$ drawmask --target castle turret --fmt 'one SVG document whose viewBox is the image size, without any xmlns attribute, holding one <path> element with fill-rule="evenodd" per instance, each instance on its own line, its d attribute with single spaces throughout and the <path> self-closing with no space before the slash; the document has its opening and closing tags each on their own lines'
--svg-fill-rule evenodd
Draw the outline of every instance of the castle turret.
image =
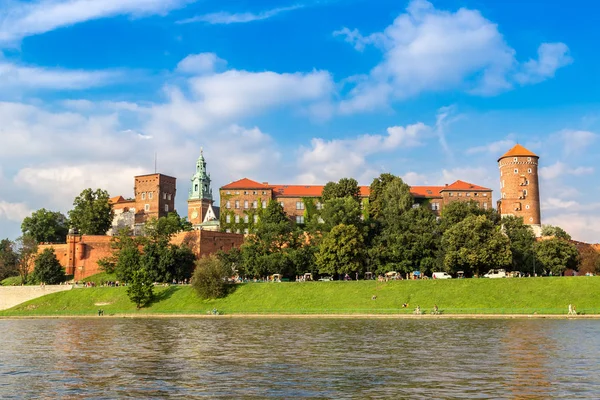
<svg viewBox="0 0 600 400">
<path fill-rule="evenodd" d="M 188 204 L 188 221 L 192 223 L 197 229 L 204 220 L 207 213 L 213 202 L 210 174 L 207 173 L 206 164 L 202 149 L 201 147 L 200 155 L 196 163 L 196 167 L 195 172 L 191 179 L 191 187 L 189 191 Z"/>
<path fill-rule="evenodd" d="M 512 215 L 523 218 L 523 222 L 532 227 L 537 236 L 541 235 L 541 213 L 538 174 L 538 165 L 539 157 L 535 154 L 519 144 L 518 144 L 498 159 L 501 183 L 501 198 L 498 202 L 498 210 L 502 217 Z"/>
</svg>

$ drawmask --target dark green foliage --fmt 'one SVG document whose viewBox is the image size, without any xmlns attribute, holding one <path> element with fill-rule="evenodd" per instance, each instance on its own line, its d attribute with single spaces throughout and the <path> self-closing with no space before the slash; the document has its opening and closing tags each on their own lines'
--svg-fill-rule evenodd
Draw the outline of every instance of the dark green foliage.
<svg viewBox="0 0 600 400">
<path fill-rule="evenodd" d="M 384 186 L 382 195 L 383 203 L 381 207 L 381 216 L 383 217 L 386 224 L 393 226 L 396 220 L 404 213 L 410 210 L 413 206 L 414 200 L 410 192 L 410 188 L 400 177 L 396 177 Z"/>
<path fill-rule="evenodd" d="M 323 189 L 321 198 L 323 202 L 327 202 L 329 200 L 337 198 L 341 198 L 350 197 L 358 202 L 360 190 L 358 186 L 358 182 L 352 178 L 341 178 L 338 183 L 332 182 L 328 182 Z"/>
<path fill-rule="evenodd" d="M 494 225 L 498 225 L 500 222 L 500 217 L 495 209 L 491 209 L 487 210 L 480 208 L 479 203 L 473 200 L 468 201 L 454 201 L 445 205 L 442 211 L 442 231 L 444 231 L 450 227 L 462 221 L 470 216 L 476 216 L 485 215 Z"/>
<path fill-rule="evenodd" d="M 378 219 L 382 217 L 382 212 L 384 203 L 383 195 L 385 188 L 390 182 L 397 177 L 389 173 L 383 173 L 377 178 L 375 178 L 370 186 L 369 205 L 369 214 L 370 218 Z"/>
<path fill-rule="evenodd" d="M 343 274 L 357 272 L 362 273 L 364 268 L 366 252 L 365 252 L 363 236 L 357 227 L 353 225 L 345 225 L 341 224 L 334 227 L 324 239 L 319 246 L 319 250 L 316 254 L 316 263 L 320 273 L 325 274 Z"/>
<path fill-rule="evenodd" d="M 18 256 L 17 266 L 18 272 L 21 278 L 21 283 L 26 284 L 28 280 L 31 263 L 32 263 L 37 254 L 37 241 L 32 237 L 28 235 L 23 235 L 16 240 L 14 248 L 15 248 Z"/>
<path fill-rule="evenodd" d="M 74 208 L 69 213 L 69 217 L 71 226 L 77 229 L 80 234 L 95 235 L 105 235 L 112 225 L 114 214 L 112 207 L 109 202 L 109 195 L 107 191 L 99 189 L 95 191 L 89 188 L 82 191 L 80 195 L 76 197 L 73 204 Z"/>
<path fill-rule="evenodd" d="M 550 239 L 538 241 L 535 245 L 536 263 L 547 273 L 552 272 L 553 275 L 562 275 L 566 269 L 576 269 L 578 262 L 578 253 L 575 245 L 563 239 L 556 237 Z"/>
<path fill-rule="evenodd" d="M 169 238 L 176 233 L 184 231 L 191 231 L 193 227 L 191 223 L 187 221 L 187 218 L 179 216 L 177 212 L 171 212 L 165 217 L 155 218 L 147 221 L 144 227 L 144 234 L 157 241 L 160 238 Z"/>
<path fill-rule="evenodd" d="M 523 217 L 507 216 L 502 219 L 503 232 L 506 234 L 510 241 L 510 247 L 512 255 L 512 271 L 529 272 L 533 272 L 533 258 L 534 256 L 533 249 L 535 241 L 535 235 L 531 227 L 523 223 Z"/>
<path fill-rule="evenodd" d="M 548 225 L 544 225 L 542 228 L 542 236 L 553 236 L 559 239 L 567 240 L 571 240 L 571 236 L 565 231 L 561 228 L 557 226 Z"/>
<path fill-rule="evenodd" d="M 126 291 L 129 298 L 136 306 L 139 309 L 151 302 L 154 299 L 153 282 L 145 268 L 139 268 L 133 272 L 129 281 Z"/>
<path fill-rule="evenodd" d="M 445 269 L 454 272 L 461 270 L 468 275 L 478 275 L 487 271 L 492 268 L 503 268 L 509 266 L 512 261 L 509 238 L 501 233 L 498 227 L 484 215 L 477 216 L 471 215 L 452 226 L 444 232 L 442 239 L 442 245 L 445 250 L 444 263 Z"/>
<path fill-rule="evenodd" d="M 226 296 L 228 285 L 227 279 L 232 273 L 231 269 L 227 266 L 215 255 L 211 255 L 202 258 L 196 261 L 196 265 L 191 283 L 196 292 L 201 299 L 212 299 Z"/>
<path fill-rule="evenodd" d="M 348 196 L 343 198 L 333 198 L 325 202 L 321 215 L 323 222 L 320 227 L 322 231 L 328 232 L 334 227 L 340 224 L 359 226 L 361 225 L 361 213 L 360 204 L 354 200 L 354 198 Z"/>
<path fill-rule="evenodd" d="M 54 250 L 50 248 L 46 248 L 41 254 L 39 254 L 35 260 L 35 267 L 32 276 L 34 283 L 56 284 L 63 283 L 66 279 L 65 272 L 63 268 L 56 257 Z"/>
<path fill-rule="evenodd" d="M 130 282 L 133 278 L 135 272 L 139 270 L 141 265 L 141 253 L 136 242 L 132 241 L 123 244 L 123 246 L 117 251 L 116 258 L 116 263 L 114 271 L 118 280 L 122 282 Z"/>
<path fill-rule="evenodd" d="M 280 203 L 274 200 L 270 200 L 266 208 L 262 210 L 260 217 L 260 224 L 265 225 L 272 224 L 289 223 L 289 219 L 285 213 Z"/>
<path fill-rule="evenodd" d="M 68 222 L 66 218 L 62 213 L 50 211 L 43 208 L 34 212 L 33 212 L 31 216 L 25 218 L 22 223 L 21 228 L 24 235 L 28 235 L 34 238 L 39 243 L 45 242 L 58 243 L 65 243 L 68 230 Z"/>
<path fill-rule="evenodd" d="M 18 255 L 14 249 L 14 243 L 8 239 L 4 239 L 0 241 L 0 281 L 8 277 L 18 275 Z"/>
</svg>

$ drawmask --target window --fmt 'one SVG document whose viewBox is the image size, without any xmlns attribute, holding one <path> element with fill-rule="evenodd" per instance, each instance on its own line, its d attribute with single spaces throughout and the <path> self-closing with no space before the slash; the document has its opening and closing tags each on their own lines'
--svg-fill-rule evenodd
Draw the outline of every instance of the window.
<svg viewBox="0 0 600 400">
<path fill-rule="evenodd" d="M 460 197 L 462 197 L 462 192 L 459 192 L 458 195 Z"/>
<path fill-rule="evenodd" d="M 530 217 L 529 220 L 531 222 L 533 222 L 533 217 Z"/>
<path fill-rule="evenodd" d="M 226 223 L 230 223 L 231 221 L 231 217 L 230 215 L 226 215 Z"/>
<path fill-rule="evenodd" d="M 453 195 L 452 191 L 451 193 L 450 191 L 448 195 L 450 196 L 448 197 L 450 197 L 454 196 Z"/>
<path fill-rule="evenodd" d="M 141 196 L 143 201 L 144 200 L 146 199 L 146 193 L 144 192 L 142 192 Z"/>
<path fill-rule="evenodd" d="M 488 206 L 487 202 L 484 202 L 483 205 L 484 210 L 487 210 Z"/>
<path fill-rule="evenodd" d="M 239 209 L 239 200 L 236 200 L 235 203 L 235 208 L 238 209 Z"/>
<path fill-rule="evenodd" d="M 532 173 L 532 169 L 530 167 L 528 170 L 528 173 L 532 174 L 530 173 Z"/>
<path fill-rule="evenodd" d="M 439 203 L 435 202 L 437 203 L 431 203 L 431 209 L 434 211 L 438 211 L 439 209 Z"/>
<path fill-rule="evenodd" d="M 248 223 L 249 221 L 249 217 L 250 216 L 246 215 L 244 217 L 244 223 Z"/>
<path fill-rule="evenodd" d="M 253 194 L 256 195 L 257 193 L 257 191 L 253 191 Z"/>
<path fill-rule="evenodd" d="M 198 186 L 199 188 L 198 184 L 195 184 L 194 187 L 194 191 L 197 192 L 198 192 Z"/>
<path fill-rule="evenodd" d="M 304 216 L 296 216 L 296 223 L 299 224 L 304 224 Z"/>
<path fill-rule="evenodd" d="M 465 195 L 466 197 L 470 197 L 471 193 L 467 192 Z"/>
<path fill-rule="evenodd" d="M 144 208 L 146 212 L 147 211 L 150 211 L 150 206 L 149 204 L 145 204 Z"/>
<path fill-rule="evenodd" d="M 172 199 L 172 195 L 171 194 L 167 194 L 167 200 L 171 201 L 170 200 Z"/>
<path fill-rule="evenodd" d="M 242 233 L 241 232 L 240 229 L 237 229 L 236 232 L 238 234 Z"/>
<path fill-rule="evenodd" d="M 249 233 L 249 229 L 247 228 L 244 229 L 244 234 L 248 234 Z"/>
<path fill-rule="evenodd" d="M 525 185 L 529 185 L 529 181 L 527 180 L 525 180 Z"/>
<path fill-rule="evenodd" d="M 239 216 L 240 215 L 235 215 L 234 219 L 235 221 L 235 223 L 239 223 L 239 219 L 240 221 Z"/>
<path fill-rule="evenodd" d="M 249 203 L 246 199 L 244 202 L 244 208 L 247 209 L 249 208 Z"/>
<path fill-rule="evenodd" d="M 525 208 L 528 209 L 531 207 L 528 205 L 527 204 Z"/>
<path fill-rule="evenodd" d="M 229 195 L 230 193 L 230 191 L 226 191 L 226 194 Z"/>
<path fill-rule="evenodd" d="M 500 172 L 502 178 L 503 174 L 503 171 L 502 170 Z"/>
<path fill-rule="evenodd" d="M 486 197 L 487 197 L 487 193 L 483 193 L 483 196 Z"/>
<path fill-rule="evenodd" d="M 238 191 L 236 191 L 235 194 L 238 195 L 241 193 Z"/>
<path fill-rule="evenodd" d="M 163 192 L 163 200 L 166 200 L 167 196 L 167 193 L 165 192 Z"/>
<path fill-rule="evenodd" d="M 516 158 L 515 156 L 513 159 L 514 162 L 517 162 L 518 160 L 517 156 Z"/>
<path fill-rule="evenodd" d="M 253 201 L 252 208 L 256 209 L 258 207 L 258 203 L 257 201 Z"/>
<path fill-rule="evenodd" d="M 148 194 L 148 198 L 151 199 L 153 199 L 153 192 L 149 192 Z"/>
<path fill-rule="evenodd" d="M 318 202 L 317 201 L 316 208 L 317 210 L 321 210 L 322 208 L 322 203 Z"/>
<path fill-rule="evenodd" d="M 297 203 L 296 201 L 296 209 L 299 210 L 303 210 L 304 208 L 304 203 L 302 201 L 298 201 Z"/>
<path fill-rule="evenodd" d="M 247 195 L 248 193 L 248 191 L 244 191 L 244 195 Z"/>
<path fill-rule="evenodd" d="M 284 207 L 284 202 L 279 202 L 280 205 L 283 209 Z"/>
<path fill-rule="evenodd" d="M 169 205 L 167 204 L 166 203 L 164 207 L 165 211 L 165 212 L 169 212 Z"/>
<path fill-rule="evenodd" d="M 254 223 L 258 223 L 258 215 L 255 214 L 253 217 L 253 221 Z"/>
<path fill-rule="evenodd" d="M 266 193 L 266 191 L 262 191 L 262 195 L 265 195 Z"/>
<path fill-rule="evenodd" d="M 226 233 L 231 233 L 231 229 L 226 229 Z"/>
<path fill-rule="evenodd" d="M 504 188 L 505 186 L 505 180 L 502 180 L 502 186 L 500 187 Z"/>
<path fill-rule="evenodd" d="M 226 206 L 225 204 L 226 209 L 230 209 L 231 205 L 229 199 L 227 202 L 226 200 Z"/>
<path fill-rule="evenodd" d="M 474 197 L 477 197 L 478 195 L 478 193 L 474 193 Z"/>
<path fill-rule="evenodd" d="M 527 160 L 529 163 L 531 161 L 531 157 L 528 157 Z"/>
<path fill-rule="evenodd" d="M 523 191 L 523 195 L 526 196 L 527 196 L 528 192 L 525 188 Z"/>
<path fill-rule="evenodd" d="M 504 193 L 503 192 L 501 197 L 504 199 L 506 198 L 506 194 Z"/>
<path fill-rule="evenodd" d="M 267 207 L 267 203 L 264 199 L 262 202 L 262 208 L 266 208 Z"/>
<path fill-rule="evenodd" d="M 514 170 L 515 175 L 516 174 L 518 174 L 518 170 L 516 167 Z"/>
</svg>

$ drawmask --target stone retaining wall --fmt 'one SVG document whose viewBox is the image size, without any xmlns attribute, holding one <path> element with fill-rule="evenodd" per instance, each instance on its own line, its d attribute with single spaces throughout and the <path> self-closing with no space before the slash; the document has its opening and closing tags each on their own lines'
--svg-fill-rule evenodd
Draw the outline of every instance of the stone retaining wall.
<svg viewBox="0 0 600 400">
<path fill-rule="evenodd" d="M 8 309 L 27 301 L 49 294 L 67 290 L 69 290 L 73 287 L 70 285 L 45 285 L 44 287 L 38 286 L 0 286 L 0 310 Z"/>
</svg>

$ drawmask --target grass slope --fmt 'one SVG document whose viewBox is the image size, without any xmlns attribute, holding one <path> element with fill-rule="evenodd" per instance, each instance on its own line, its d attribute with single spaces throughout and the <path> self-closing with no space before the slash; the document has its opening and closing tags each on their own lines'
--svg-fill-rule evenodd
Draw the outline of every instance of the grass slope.
<svg viewBox="0 0 600 400">
<path fill-rule="evenodd" d="M 477 279 L 379 282 L 371 281 L 346 282 L 266 283 L 254 283 L 238 285 L 228 297 L 214 300 L 199 300 L 190 286 L 156 287 L 157 299 L 151 306 L 138 311 L 128 298 L 124 287 L 114 288 L 103 287 L 74 289 L 41 297 L 0 313 L 0 316 L 93 315 L 101 308 L 107 315 L 132 314 L 204 314 L 215 308 L 227 314 L 389 314 L 410 313 L 418 305 L 428 313 L 436 303 L 444 314 L 565 314 L 569 303 L 576 305 L 578 312 L 588 314 L 600 314 L 600 277 L 558 277 L 551 278 Z M 402 308 L 402 303 L 408 303 L 410 307 Z M 373 295 L 377 296 L 376 300 L 371 300 Z"/>
</svg>

